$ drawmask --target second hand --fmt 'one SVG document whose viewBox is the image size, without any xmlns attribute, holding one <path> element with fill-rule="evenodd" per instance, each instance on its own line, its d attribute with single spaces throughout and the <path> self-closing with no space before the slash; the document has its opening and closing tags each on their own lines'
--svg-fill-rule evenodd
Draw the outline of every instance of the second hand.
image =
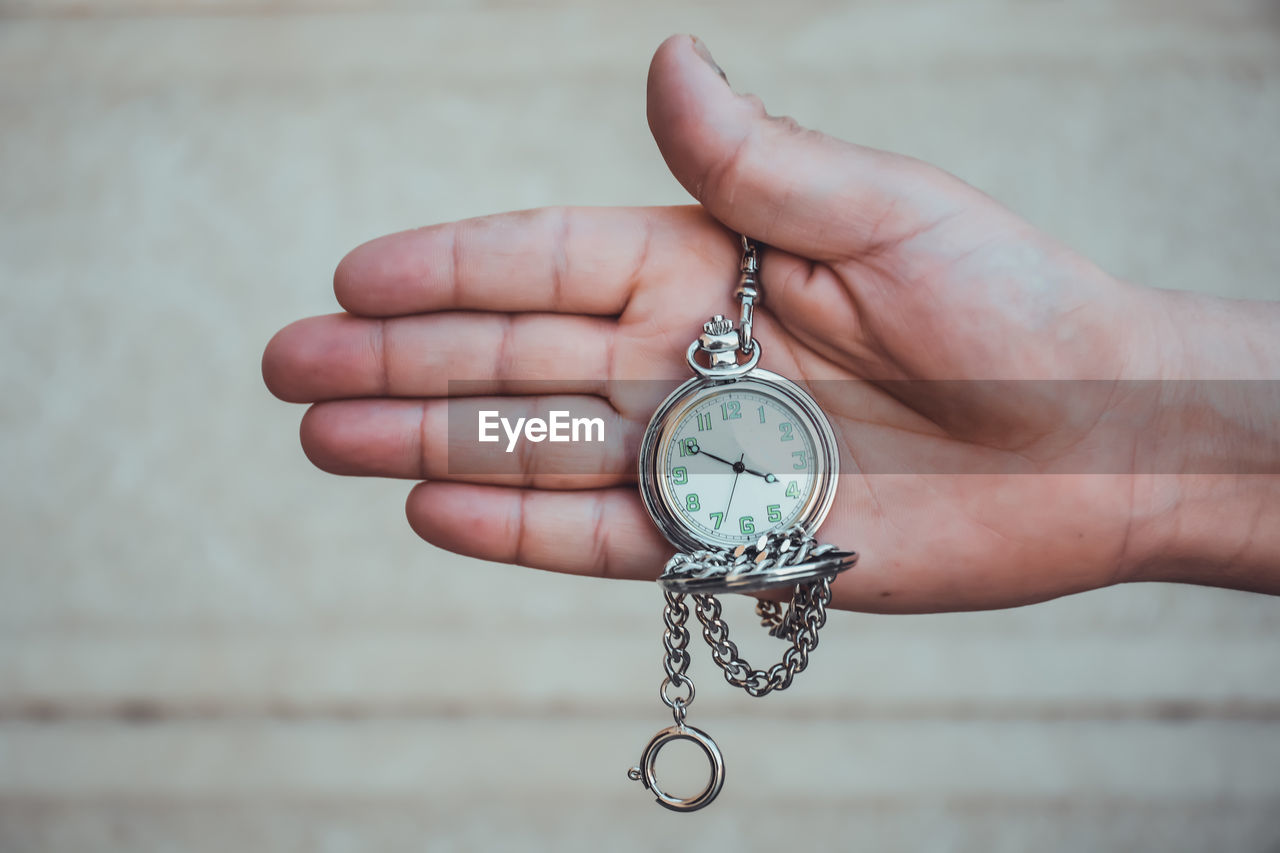
<svg viewBox="0 0 1280 853">
<path fill-rule="evenodd" d="M 723 515 L 724 519 L 729 517 L 729 511 L 736 488 L 737 483 L 742 471 L 739 467 L 745 455 L 745 451 L 740 457 L 737 463 L 734 463 L 735 476 L 731 487 L 731 491 Z"/>
</svg>

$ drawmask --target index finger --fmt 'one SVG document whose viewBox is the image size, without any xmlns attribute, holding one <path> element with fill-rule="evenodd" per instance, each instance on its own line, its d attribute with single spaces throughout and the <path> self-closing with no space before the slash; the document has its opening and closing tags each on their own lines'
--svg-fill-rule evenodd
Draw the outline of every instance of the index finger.
<svg viewBox="0 0 1280 853">
<path fill-rule="evenodd" d="M 639 283 L 657 272 L 654 268 L 688 252 L 705 235 L 724 241 L 723 230 L 698 208 L 590 208 L 556 207 L 499 214 L 421 228 L 377 238 L 354 249 L 338 264 L 333 285 L 339 302 L 350 314 L 381 317 L 456 309 L 520 312 L 534 311 L 603 315 L 620 315 Z"/>
</svg>

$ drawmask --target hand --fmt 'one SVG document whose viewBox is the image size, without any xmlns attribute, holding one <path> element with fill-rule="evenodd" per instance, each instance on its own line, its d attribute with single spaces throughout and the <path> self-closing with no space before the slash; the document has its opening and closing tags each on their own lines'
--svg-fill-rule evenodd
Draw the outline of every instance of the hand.
<svg viewBox="0 0 1280 853">
<path fill-rule="evenodd" d="M 736 491 L 737 482 L 742 472 L 739 466 L 742 464 L 742 455 L 739 460 L 732 464 L 734 471 L 734 477 L 731 486 L 729 496 L 726 502 L 725 508 L 722 512 L 722 517 L 728 517 L 732 503 L 733 497 Z"/>
<path fill-rule="evenodd" d="M 769 483 L 776 482 L 776 478 L 774 474 L 761 472 L 746 467 L 743 461 L 745 454 L 742 455 L 738 461 L 732 462 L 719 456 L 710 453 L 695 444 L 692 449 L 694 453 L 700 454 L 733 468 L 735 474 L 746 473 L 765 479 Z"/>
<path fill-rule="evenodd" d="M 1112 278 L 968 185 L 924 163 L 835 140 L 766 114 L 757 99 L 735 95 L 689 37 L 672 37 L 657 51 L 650 70 L 648 107 L 651 130 L 673 174 L 701 205 L 674 209 L 554 209 L 500 215 L 395 234 L 354 249 L 338 266 L 334 288 L 345 313 L 300 321 L 279 332 L 267 348 L 262 368 L 269 388 L 284 400 L 315 403 L 302 420 L 302 445 L 315 464 L 333 473 L 422 479 L 407 499 L 408 521 L 425 540 L 462 554 L 548 569 L 623 578 L 653 579 L 673 551 L 644 513 L 634 483 L 634 458 L 601 457 L 593 475 L 550 475 L 549 444 L 530 445 L 518 478 L 449 476 L 443 439 L 448 378 L 490 377 L 482 392 L 499 397 L 533 392 L 598 395 L 584 400 L 638 434 L 652 410 L 611 391 L 608 379 L 687 379 L 683 349 L 706 317 L 730 307 L 740 231 L 768 245 L 761 264 L 765 299 L 755 323 L 769 369 L 808 383 L 832 421 L 844 455 L 853 460 L 820 539 L 861 552 L 861 563 L 834 584 L 834 606 L 881 611 L 954 610 L 1018 605 L 1151 574 L 1176 540 L 1164 520 L 1186 495 L 1139 473 L 1054 473 L 1090 470 L 1090 444 L 1106 406 L 1079 413 L 1050 400 L 1017 399 L 910 380 L 1091 379 L 1167 378 L 1188 369 L 1183 302 Z M 986 474 L 927 473 L 910 462 L 936 459 L 938 470 L 988 470 Z M 1278 582 L 1253 575 L 1228 582 L 1261 588 Z M 1265 333 L 1276 325 L 1255 310 L 1250 321 Z"/>
</svg>

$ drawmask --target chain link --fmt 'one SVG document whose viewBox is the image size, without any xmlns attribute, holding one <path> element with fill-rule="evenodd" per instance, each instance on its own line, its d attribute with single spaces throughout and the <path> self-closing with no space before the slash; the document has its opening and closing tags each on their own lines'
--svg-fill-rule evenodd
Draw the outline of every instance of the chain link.
<svg viewBox="0 0 1280 853">
<path fill-rule="evenodd" d="M 662 700 L 677 713 L 682 713 L 667 690 L 689 683 L 691 692 L 683 704 L 692 702 L 692 683 L 686 673 L 690 662 L 686 594 L 693 597 L 694 611 L 703 628 L 702 634 L 727 682 L 757 697 L 788 687 L 796 675 L 808 666 L 809 655 L 818 644 L 818 632 L 826 623 L 826 608 L 831 599 L 831 578 L 856 556 L 829 545 L 821 545 L 800 526 L 766 533 L 756 543 L 738 548 L 679 553 L 672 557 L 663 574 L 664 579 L 719 577 L 734 571 L 741 577 L 821 560 L 829 563 L 829 572 L 794 585 L 791 598 L 785 609 L 776 602 L 759 600 L 755 611 L 771 635 L 789 642 L 780 662 L 765 670 L 756 670 L 741 656 L 722 617 L 721 603 L 711 592 L 665 590 L 664 668 L 667 676 L 662 685 Z"/>
<path fill-rule="evenodd" d="M 685 595 L 666 592 L 665 597 L 663 646 L 666 652 L 664 659 L 664 669 L 668 680 L 672 686 L 679 687 L 685 683 L 687 670 L 690 664 L 690 654 L 688 650 L 690 635 L 685 623 L 690 612 L 684 601 Z"/>
<path fill-rule="evenodd" d="M 807 566 L 809 577 L 835 574 L 851 566 L 856 559 L 856 553 L 837 549 L 833 544 L 819 544 L 800 524 L 789 528 L 767 532 L 754 542 L 731 549 L 711 549 L 676 553 L 668 561 L 659 580 L 668 588 L 684 586 L 687 592 L 722 592 L 727 588 L 706 590 L 697 588 L 696 584 L 703 581 L 733 579 L 738 583 L 761 581 L 751 588 L 760 589 L 767 585 L 785 585 L 768 582 L 783 570 Z"/>
<path fill-rule="evenodd" d="M 774 630 L 785 627 L 784 635 L 791 643 L 780 661 L 767 670 L 756 670 L 739 655 L 736 644 L 730 639 L 728 626 L 721 617 L 721 604 L 715 596 L 694 594 L 695 612 L 703 627 L 703 637 L 711 648 L 713 659 L 722 670 L 727 682 L 755 697 L 763 696 L 772 691 L 787 689 L 797 674 L 807 667 L 810 654 L 818 645 L 818 632 L 826 623 L 826 609 L 831 597 L 830 578 L 824 578 L 794 587 L 791 605 Z"/>
<path fill-rule="evenodd" d="M 783 614 L 777 602 L 763 599 L 757 599 L 755 613 L 760 618 L 762 626 L 769 629 L 771 635 L 778 636 L 775 632 L 781 625 L 783 620 Z"/>
<path fill-rule="evenodd" d="M 685 624 L 690 613 L 683 594 L 665 592 L 663 645 L 665 650 L 663 664 L 666 675 L 660 687 L 660 698 L 672 711 L 676 726 L 684 726 L 688 706 L 693 703 L 696 693 L 694 683 L 687 673 L 691 658 L 689 650 L 690 633 Z M 687 696 L 673 695 L 668 691 L 672 688 L 679 689 L 687 686 Z"/>
<path fill-rule="evenodd" d="M 752 334 L 754 306 L 764 298 L 759 279 L 759 248 L 757 243 L 744 235 L 741 235 L 742 255 L 740 266 L 740 281 L 734 296 L 741 302 L 741 311 L 739 327 L 741 352 L 750 355 L 755 345 Z"/>
</svg>

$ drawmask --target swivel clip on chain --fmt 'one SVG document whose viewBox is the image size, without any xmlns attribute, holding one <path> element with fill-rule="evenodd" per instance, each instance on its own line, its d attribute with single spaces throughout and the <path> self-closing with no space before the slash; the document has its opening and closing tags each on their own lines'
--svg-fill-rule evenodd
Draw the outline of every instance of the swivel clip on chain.
<svg viewBox="0 0 1280 853">
<path fill-rule="evenodd" d="M 687 725 L 685 719 L 688 707 L 694 700 L 696 693 L 693 681 L 686 673 L 691 659 L 688 649 L 690 634 L 685 626 L 689 613 L 684 594 L 665 592 L 666 606 L 664 612 L 664 667 L 666 674 L 659 691 L 660 698 L 672 711 L 674 724 L 656 733 L 642 751 L 640 762 L 628 771 L 628 778 L 643 783 L 645 788 L 653 792 L 659 804 L 674 811 L 694 811 L 711 803 L 720 792 L 724 779 L 724 763 L 722 754 L 714 740 L 700 729 Z M 712 770 L 709 779 L 702 791 L 690 797 L 678 797 L 661 790 L 656 777 L 656 764 L 659 753 L 669 742 L 685 739 L 696 744 L 708 759 Z"/>
</svg>

